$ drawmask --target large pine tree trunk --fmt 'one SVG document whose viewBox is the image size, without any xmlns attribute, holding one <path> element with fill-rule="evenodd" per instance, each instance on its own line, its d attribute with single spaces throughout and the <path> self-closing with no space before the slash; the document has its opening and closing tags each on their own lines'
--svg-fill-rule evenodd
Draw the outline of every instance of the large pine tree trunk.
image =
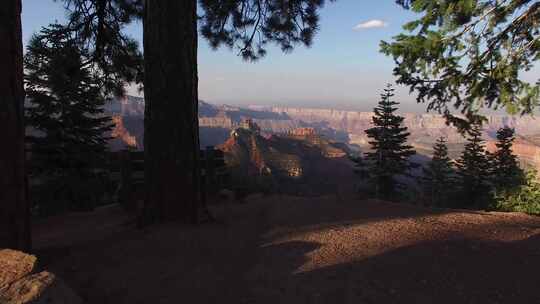
<svg viewBox="0 0 540 304">
<path fill-rule="evenodd" d="M 29 207 L 26 197 L 25 185 L 23 104 L 24 100 L 22 55 L 21 6 L 21 0 L 5 0 L 0 6 L 0 141 L 1 145 L 0 152 L 0 248 L 12 248 L 24 250 L 30 250 L 30 234 Z"/>
<path fill-rule="evenodd" d="M 145 111 L 145 175 L 146 193 L 143 220 L 150 221 L 169 219 L 189 219 L 196 222 L 199 199 L 199 162 L 198 110 L 197 41 L 197 29 L 196 0 L 145 0 L 144 33 L 144 53 L 145 69 L 144 90 L 146 106 Z"/>
</svg>

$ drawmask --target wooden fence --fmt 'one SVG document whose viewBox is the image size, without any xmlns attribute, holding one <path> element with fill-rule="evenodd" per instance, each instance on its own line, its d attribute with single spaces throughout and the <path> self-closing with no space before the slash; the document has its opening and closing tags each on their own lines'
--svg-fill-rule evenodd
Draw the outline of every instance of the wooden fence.
<svg viewBox="0 0 540 304">
<path fill-rule="evenodd" d="M 144 184 L 144 152 L 140 151 L 133 151 L 123 150 L 118 152 L 111 152 L 109 158 L 109 168 L 111 172 L 111 178 L 118 183 L 118 202 L 127 209 L 134 211 L 137 207 L 137 202 L 143 200 Z M 200 195 L 203 206 L 206 205 L 207 197 L 207 193 L 216 193 L 226 184 L 229 176 L 225 163 L 223 151 L 215 149 L 212 145 L 200 151 L 201 184 Z"/>
</svg>

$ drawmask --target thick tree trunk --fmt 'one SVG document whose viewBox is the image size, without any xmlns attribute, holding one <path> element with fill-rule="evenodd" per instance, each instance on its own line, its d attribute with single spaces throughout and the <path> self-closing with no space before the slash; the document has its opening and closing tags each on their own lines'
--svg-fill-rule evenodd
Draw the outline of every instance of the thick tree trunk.
<svg viewBox="0 0 540 304">
<path fill-rule="evenodd" d="M 0 141 L 1 145 L 0 152 L 0 248 L 11 248 L 23 250 L 30 250 L 30 235 L 29 206 L 26 198 L 25 175 L 24 133 L 23 114 L 24 97 L 23 80 L 22 50 L 21 11 L 21 0 L 6 0 L 0 7 Z"/>
<path fill-rule="evenodd" d="M 145 0 L 144 33 L 144 53 L 145 69 L 144 90 L 146 106 L 145 111 L 145 174 L 146 194 L 143 214 L 144 222 L 167 219 L 184 219 L 197 220 L 199 196 L 199 162 L 198 109 L 197 42 L 197 29 L 196 0 Z"/>
</svg>

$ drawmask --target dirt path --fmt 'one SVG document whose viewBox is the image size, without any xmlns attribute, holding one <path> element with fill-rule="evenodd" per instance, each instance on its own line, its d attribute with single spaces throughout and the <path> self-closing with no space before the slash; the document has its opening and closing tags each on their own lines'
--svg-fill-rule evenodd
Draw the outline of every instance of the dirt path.
<svg viewBox="0 0 540 304">
<path fill-rule="evenodd" d="M 116 209 L 104 210 L 91 214 L 55 218 L 37 224 L 35 239 L 38 253 L 43 257 L 47 267 L 61 275 L 89 303 L 435 303 L 540 303 L 540 296 L 537 292 L 540 263 L 540 219 L 519 214 L 479 213 L 450 210 L 433 210 L 383 202 L 348 200 L 339 203 L 333 198 L 314 198 L 273 197 L 265 199 L 257 198 L 245 205 L 233 205 L 228 212 L 219 207 L 215 212 L 222 218 L 227 218 L 228 224 L 193 227 L 170 224 L 152 228 L 143 232 L 135 230 L 122 213 Z"/>
</svg>

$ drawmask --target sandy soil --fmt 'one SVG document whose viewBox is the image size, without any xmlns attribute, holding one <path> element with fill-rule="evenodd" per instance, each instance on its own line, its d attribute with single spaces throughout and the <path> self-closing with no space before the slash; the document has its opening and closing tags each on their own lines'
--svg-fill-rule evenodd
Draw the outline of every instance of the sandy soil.
<svg viewBox="0 0 540 304">
<path fill-rule="evenodd" d="M 249 199 L 247 204 L 215 207 L 214 213 L 226 223 L 208 224 L 195 227 L 172 223 L 136 231 L 133 222 L 116 207 L 104 208 L 92 213 L 57 217 L 35 223 L 34 243 L 43 266 L 58 274 L 89 303 L 453 303 L 540 303 L 538 288 L 540 268 L 540 218 L 519 214 L 474 212 L 454 210 L 435 210 L 376 201 L 361 201 L 353 199 L 276 197 Z"/>
</svg>

